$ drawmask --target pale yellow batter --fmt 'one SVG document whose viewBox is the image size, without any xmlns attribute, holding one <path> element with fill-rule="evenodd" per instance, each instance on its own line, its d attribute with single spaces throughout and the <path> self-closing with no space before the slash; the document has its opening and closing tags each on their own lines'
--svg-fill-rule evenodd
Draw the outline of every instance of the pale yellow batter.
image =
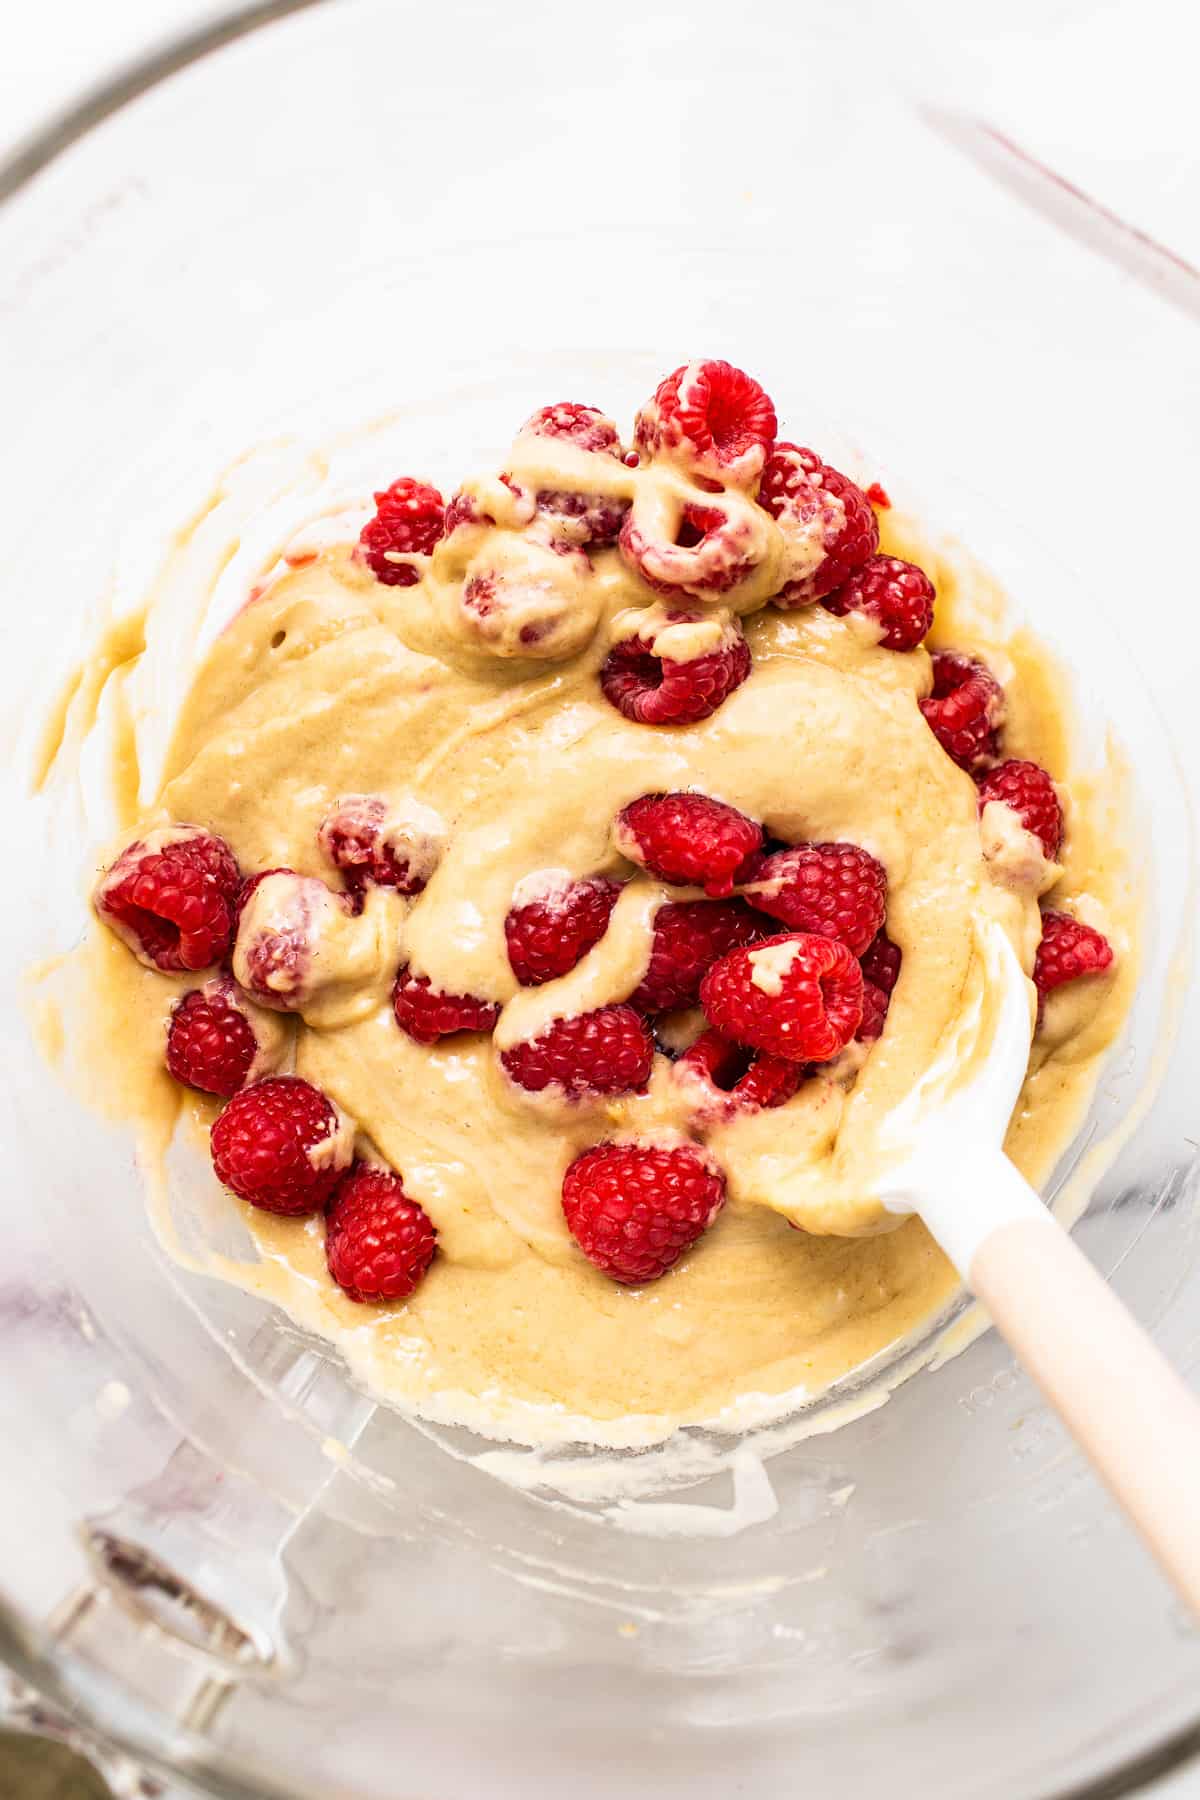
<svg viewBox="0 0 1200 1800">
<path fill-rule="evenodd" d="M 246 872 L 283 865 L 337 885 L 317 842 L 320 822 L 338 796 L 366 792 L 429 808 L 447 824 L 446 848 L 426 890 L 412 901 L 378 892 L 295 1029 L 295 1070 L 326 1091 L 395 1169 L 438 1227 L 439 1257 L 408 1304 L 367 1309 L 342 1297 L 325 1272 L 320 1221 L 282 1221 L 238 1203 L 260 1259 L 211 1264 L 333 1337 L 391 1398 L 440 1408 L 536 1438 L 537 1408 L 600 1424 L 639 1414 L 649 1434 L 720 1414 L 746 1395 L 812 1395 L 913 1332 L 953 1295 L 957 1279 L 920 1224 L 887 1217 L 873 1196 L 877 1128 L 951 1031 L 977 959 L 978 922 L 998 920 L 1030 970 L 1038 938 L 1037 891 L 994 828 L 985 858 L 973 782 L 941 752 L 916 703 L 930 687 L 929 655 L 882 650 L 858 619 L 753 609 L 778 575 L 773 523 L 759 513 L 765 560 L 745 592 L 734 593 L 753 653 L 753 674 L 710 719 L 681 731 L 629 724 L 601 696 L 595 674 L 610 644 L 655 598 L 613 551 L 564 557 L 531 544 L 506 488 L 482 481 L 475 490 L 500 527 L 441 545 L 418 588 L 385 588 L 338 543 L 297 569 L 280 565 L 197 666 L 170 737 L 163 779 L 148 801 L 133 728 L 142 637 L 127 624 L 73 707 L 93 709 L 101 687 L 112 720 L 120 847 L 155 823 L 198 823 L 226 837 Z M 880 859 L 889 874 L 888 930 L 905 959 L 882 1040 L 806 1083 L 785 1107 L 704 1129 L 661 1056 L 646 1095 L 571 1107 L 515 1091 L 498 1069 L 497 1050 L 557 1017 L 627 997 L 645 966 L 660 889 L 613 850 L 613 815 L 640 793 L 691 786 L 743 808 L 781 839 L 850 839 Z M 982 575 L 920 543 L 905 521 L 883 515 L 884 548 L 920 561 L 939 587 L 933 640 L 984 654 L 1007 685 L 1006 755 L 1037 758 L 1065 785 L 1068 835 L 1053 899 L 1106 929 L 1118 954 L 1115 972 L 1053 995 L 1007 1146 L 1027 1176 L 1043 1180 L 1076 1129 L 1134 980 L 1127 868 L 1115 835 L 1116 798 L 1075 777 L 1057 673 L 1032 637 L 1008 629 Z M 674 1271 L 644 1291 L 619 1288 L 588 1264 L 567 1235 L 559 1201 L 563 1168 L 589 1142 L 667 1127 L 703 1136 L 728 1173 L 729 1202 L 711 1230 Z M 79 955 L 88 995 L 71 1032 L 94 1095 L 164 1141 L 181 1110 L 206 1124 L 217 1108 L 172 1084 L 161 1065 L 166 1018 L 178 993 L 202 981 L 151 974 L 97 923 Z M 506 957 L 502 925 L 517 885 L 550 871 L 630 877 L 605 937 L 567 978 L 518 991 Z M 401 959 L 442 987 L 504 1003 L 494 1040 L 465 1036 L 425 1049 L 396 1028 L 387 997 Z M 510 468 L 532 487 L 601 476 L 653 518 L 676 502 L 682 477 L 638 471 L 543 440 L 520 439 Z M 531 573 L 541 661 L 523 660 L 516 637 L 484 640 L 461 609 L 462 578 L 481 562 Z M 119 1058 L 101 1049 L 119 1019 Z"/>
</svg>

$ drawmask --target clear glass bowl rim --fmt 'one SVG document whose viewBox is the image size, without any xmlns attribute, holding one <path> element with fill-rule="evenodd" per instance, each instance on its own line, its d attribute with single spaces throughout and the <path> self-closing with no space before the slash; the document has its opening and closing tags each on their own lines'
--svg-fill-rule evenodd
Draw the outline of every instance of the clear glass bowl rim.
<svg viewBox="0 0 1200 1800">
<path fill-rule="evenodd" d="M 174 75 L 238 39 L 298 12 L 339 4 L 337 0 L 256 0 L 199 22 L 120 66 L 19 141 L 0 161 L 0 206 L 13 199 L 59 156 L 111 116 Z M 1191 1766 L 1200 1772 L 1200 1710 L 1194 1721 L 1092 1780 L 1057 1789 L 1038 1800 L 1122 1800 Z M 26 1630 L 13 1619 L 0 1595 L 0 1655 L 11 1671 L 54 1699 L 60 1686 L 51 1663 L 29 1639 Z M 173 1772 L 147 1745 L 115 1731 L 97 1707 L 86 1725 L 142 1761 L 158 1762 L 160 1772 L 169 1777 Z M 228 1772 L 215 1765 L 203 1748 L 188 1768 L 188 1778 L 225 1780 Z M 71 1712 L 78 1716 L 82 1709 L 77 1688 L 70 1698 Z"/>
</svg>

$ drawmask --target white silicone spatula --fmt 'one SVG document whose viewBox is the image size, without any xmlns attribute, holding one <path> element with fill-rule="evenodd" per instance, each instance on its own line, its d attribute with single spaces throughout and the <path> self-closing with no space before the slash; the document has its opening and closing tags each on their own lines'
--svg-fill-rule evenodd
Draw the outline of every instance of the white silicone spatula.
<svg viewBox="0 0 1200 1800">
<path fill-rule="evenodd" d="M 879 1192 L 888 1211 L 919 1214 L 1115 1497 L 1185 1601 L 1200 1616 L 1200 1403 L 999 1147 L 1025 1076 L 1032 1031 L 1031 989 L 1007 936 L 996 926 L 985 932 L 990 987 L 1001 996 L 994 1036 L 977 1074 L 941 1105 L 914 1104 L 893 1114 L 890 1136 L 904 1151 Z"/>
</svg>

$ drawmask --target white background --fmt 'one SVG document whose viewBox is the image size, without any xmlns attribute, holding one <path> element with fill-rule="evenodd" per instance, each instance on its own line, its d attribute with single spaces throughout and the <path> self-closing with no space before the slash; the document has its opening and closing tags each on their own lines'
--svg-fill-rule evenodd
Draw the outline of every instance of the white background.
<svg viewBox="0 0 1200 1800">
<path fill-rule="evenodd" d="M 887 33 L 903 83 L 925 96 L 985 118 L 1096 199 L 1188 260 L 1200 265 L 1200 125 L 1196 94 L 1200 26 L 1191 0 L 951 0 L 844 0 L 862 10 L 864 28 Z M 195 0 L 36 0 L 9 9 L 0 69 L 0 158 L 66 106 L 132 58 L 231 8 Z M 1155 1800 L 1200 1800 L 1200 1769 L 1155 1790 Z M 796 0 L 800 6 L 832 0 Z"/>
</svg>

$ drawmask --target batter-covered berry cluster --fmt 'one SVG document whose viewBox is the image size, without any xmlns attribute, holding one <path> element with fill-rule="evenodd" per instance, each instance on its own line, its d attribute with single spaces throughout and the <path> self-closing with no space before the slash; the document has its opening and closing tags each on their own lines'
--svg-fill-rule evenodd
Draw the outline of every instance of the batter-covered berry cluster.
<svg viewBox="0 0 1200 1800">
<path fill-rule="evenodd" d="M 603 949 L 617 909 L 658 887 L 644 966 L 600 1007 L 554 1015 L 536 1031 L 490 1045 L 498 1080 L 541 1129 L 555 1130 L 559 1109 L 594 1109 L 597 1141 L 569 1164 L 562 1185 L 563 1218 L 582 1253 L 616 1282 L 657 1279 L 705 1233 L 725 1202 L 719 1131 L 741 1116 L 783 1106 L 831 1065 L 850 1078 L 884 1032 L 904 960 L 888 933 L 888 873 L 866 846 L 844 841 L 781 842 L 730 801 L 692 789 L 640 794 L 615 814 L 603 867 L 519 882 L 502 928 L 511 976 L 521 991 L 559 981 Z M 516 437 L 511 467 L 444 500 L 430 484 L 403 476 L 379 492 L 356 553 L 368 579 L 396 589 L 435 589 L 476 651 L 542 662 L 575 654 L 586 640 L 571 607 L 604 558 L 618 559 L 641 602 L 591 626 L 609 634 L 589 665 L 595 700 L 637 731 L 686 733 L 726 707 L 754 674 L 742 618 L 768 604 L 790 612 L 816 604 L 891 655 L 922 654 L 937 599 L 927 572 L 878 549 L 882 488 L 863 489 L 807 447 L 778 439 L 775 407 L 755 379 L 721 361 L 699 361 L 675 369 L 638 413 L 628 447 L 603 412 L 573 402 L 540 407 Z M 96 912 L 148 969 L 198 980 L 172 1004 L 163 1055 L 175 1080 L 226 1102 L 210 1133 L 217 1177 L 249 1204 L 285 1216 L 325 1213 L 328 1271 L 352 1301 L 403 1301 L 424 1277 L 436 1253 L 435 1225 L 325 1093 L 288 1071 L 288 1024 L 378 957 L 380 905 L 415 905 L 439 865 L 454 828 L 415 795 L 344 794 L 326 811 L 316 837 L 329 879 L 282 868 L 243 870 L 223 839 L 197 825 L 162 825 L 128 846 L 103 873 L 93 895 Z M 1054 780 L 1034 762 L 1004 757 L 1004 688 L 977 657 L 939 647 L 928 658 L 920 711 L 944 753 L 976 781 L 985 855 L 1040 893 L 1053 885 L 1065 827 Z M 495 996 L 447 990 L 397 952 L 386 970 L 394 1027 L 422 1052 L 496 1032 L 504 1010 Z M 1063 911 L 1046 911 L 1034 976 L 1040 1001 L 1061 984 L 1105 972 L 1114 956 L 1102 934 Z M 658 1082 L 669 1095 L 679 1126 L 639 1140 L 604 1140 L 603 1105 Z"/>
</svg>

